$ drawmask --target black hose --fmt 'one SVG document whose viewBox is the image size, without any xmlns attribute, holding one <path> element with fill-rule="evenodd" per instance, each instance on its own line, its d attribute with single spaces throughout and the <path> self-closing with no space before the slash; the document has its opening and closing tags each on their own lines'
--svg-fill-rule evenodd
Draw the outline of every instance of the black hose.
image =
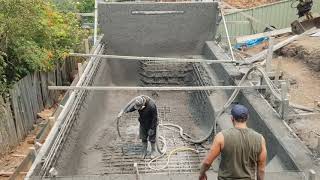
<svg viewBox="0 0 320 180">
<path fill-rule="evenodd" d="M 119 125 L 120 119 L 118 116 L 116 120 L 117 122 L 117 132 L 120 138 L 122 138 L 120 131 Z"/>
</svg>

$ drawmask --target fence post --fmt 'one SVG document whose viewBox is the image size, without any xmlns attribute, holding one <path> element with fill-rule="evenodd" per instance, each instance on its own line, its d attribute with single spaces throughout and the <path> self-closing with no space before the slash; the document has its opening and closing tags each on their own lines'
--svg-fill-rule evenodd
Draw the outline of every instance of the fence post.
<svg viewBox="0 0 320 180">
<path fill-rule="evenodd" d="M 83 67 L 82 63 L 78 63 L 78 74 L 79 78 L 80 78 L 83 72 Z"/>
<path fill-rule="evenodd" d="M 275 85 L 279 85 L 279 81 L 281 73 L 282 63 L 282 59 L 281 55 L 278 59 L 278 60 L 275 76 Z"/>
<path fill-rule="evenodd" d="M 317 136 L 317 142 L 318 140 L 316 150 L 319 155 L 320 153 L 320 136 Z"/>
<path fill-rule="evenodd" d="M 282 119 L 286 119 L 286 118 L 288 114 L 289 103 L 288 92 L 288 87 L 286 82 L 282 82 L 281 85 L 281 117 Z"/>
<path fill-rule="evenodd" d="M 83 40 L 84 42 L 85 53 L 88 54 L 90 54 L 89 43 L 89 42 L 88 38 L 87 38 Z"/>
<path fill-rule="evenodd" d="M 269 44 L 268 51 L 266 59 L 266 71 L 268 74 L 271 73 L 272 69 L 272 65 L 273 51 L 273 40 L 270 36 L 269 40 Z"/>
</svg>

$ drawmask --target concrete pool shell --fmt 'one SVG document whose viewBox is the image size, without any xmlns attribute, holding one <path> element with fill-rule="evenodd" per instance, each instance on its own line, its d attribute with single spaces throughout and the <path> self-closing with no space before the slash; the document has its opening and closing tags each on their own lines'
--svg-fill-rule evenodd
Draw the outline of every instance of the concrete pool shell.
<svg viewBox="0 0 320 180">
<path fill-rule="evenodd" d="M 195 93 L 182 92 L 158 92 L 155 96 L 153 92 L 90 92 L 69 134 L 53 165 L 61 177 L 76 177 L 101 176 L 109 178 L 135 179 L 133 162 L 138 162 L 141 178 L 170 178 L 193 179 L 197 176 L 197 172 L 201 161 L 207 150 L 202 147 L 196 146 L 201 153 L 196 156 L 191 153 L 180 154 L 170 165 L 168 169 L 160 172 L 154 172 L 145 167 L 147 161 L 139 160 L 136 156 L 139 149 L 139 142 L 136 137 L 137 133 L 136 114 L 128 114 L 121 127 L 124 133 L 126 126 L 129 130 L 127 142 L 120 142 L 115 131 L 114 118 L 122 107 L 134 96 L 140 94 L 148 94 L 156 99 L 161 115 L 160 119 L 185 126 L 186 131 L 199 138 L 205 135 L 214 120 L 214 114 L 223 106 L 231 92 L 227 90 L 217 90 L 209 92 L 200 91 Z M 142 56 L 181 57 L 211 59 L 228 59 L 223 50 L 212 41 L 217 28 L 218 12 L 217 2 L 195 3 L 99 3 L 99 23 L 104 36 L 102 43 L 106 45 L 104 53 L 111 54 Z M 266 100 L 255 90 L 243 90 L 236 101 L 249 107 L 250 111 L 249 126 L 265 136 L 268 149 L 268 162 L 267 171 L 272 172 L 306 172 L 310 169 L 315 169 L 311 159 L 308 155 L 309 150 L 293 135 Z M 204 82 L 213 85 L 232 85 L 243 76 L 233 64 L 214 64 L 196 63 L 201 72 L 197 74 L 195 65 L 190 65 L 191 69 L 181 76 L 176 72 L 180 70 L 179 63 L 165 63 L 161 68 L 168 66 L 176 66 L 176 69 L 159 69 L 170 71 L 162 85 L 198 85 Z M 101 60 L 98 71 L 93 81 L 95 86 L 118 86 L 155 85 L 141 82 L 143 75 L 140 62 L 111 60 L 109 61 Z M 196 147 L 182 141 L 177 134 L 162 130 L 168 137 L 177 141 L 172 143 L 172 148 L 176 145 Z M 225 129 L 231 127 L 230 116 L 227 111 L 218 121 L 219 129 Z M 33 177 L 37 176 L 42 163 L 32 165 L 35 167 L 31 173 Z M 119 153 L 122 147 L 128 153 L 117 155 L 130 160 L 111 159 Z M 301 179 L 301 173 L 293 177 L 283 173 L 276 175 L 291 179 Z M 211 173 L 215 178 L 218 162 L 214 166 Z M 129 165 L 111 164 L 118 162 L 129 163 Z M 147 78 L 155 80 L 155 76 Z M 269 173 L 269 178 L 274 177 Z"/>
</svg>

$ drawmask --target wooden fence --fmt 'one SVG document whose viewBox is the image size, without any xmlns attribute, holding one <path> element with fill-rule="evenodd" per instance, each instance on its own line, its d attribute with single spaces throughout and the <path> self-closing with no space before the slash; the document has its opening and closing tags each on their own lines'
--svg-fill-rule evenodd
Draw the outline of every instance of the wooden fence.
<svg viewBox="0 0 320 180">
<path fill-rule="evenodd" d="M 59 64 L 55 70 L 50 72 L 37 72 L 28 75 L 16 83 L 10 91 L 9 97 L 4 98 L 0 96 L 0 155 L 6 153 L 22 141 L 33 128 L 34 123 L 38 119 L 37 114 L 45 108 L 48 108 L 54 105 L 58 101 L 59 92 L 55 91 L 49 91 L 47 87 L 50 85 L 67 85 L 72 81 L 76 71 L 77 65 L 76 60 L 68 59 L 63 64 Z"/>
</svg>

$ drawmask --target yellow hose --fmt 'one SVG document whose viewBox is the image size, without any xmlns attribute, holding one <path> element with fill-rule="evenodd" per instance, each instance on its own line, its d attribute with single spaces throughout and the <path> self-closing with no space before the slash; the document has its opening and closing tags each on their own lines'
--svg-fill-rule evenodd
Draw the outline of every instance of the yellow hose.
<svg viewBox="0 0 320 180">
<path fill-rule="evenodd" d="M 178 147 L 180 148 L 176 148 L 171 151 L 170 152 L 167 157 L 167 161 L 165 165 L 164 166 L 159 168 L 155 168 L 151 166 L 151 163 L 160 158 L 164 156 L 166 154 L 163 154 L 155 158 L 148 162 L 148 167 L 153 170 L 157 171 L 165 169 L 169 164 L 170 162 L 170 157 L 175 153 L 181 151 L 192 151 L 196 153 L 198 153 L 200 152 L 196 150 L 191 148 L 185 147 Z"/>
</svg>

